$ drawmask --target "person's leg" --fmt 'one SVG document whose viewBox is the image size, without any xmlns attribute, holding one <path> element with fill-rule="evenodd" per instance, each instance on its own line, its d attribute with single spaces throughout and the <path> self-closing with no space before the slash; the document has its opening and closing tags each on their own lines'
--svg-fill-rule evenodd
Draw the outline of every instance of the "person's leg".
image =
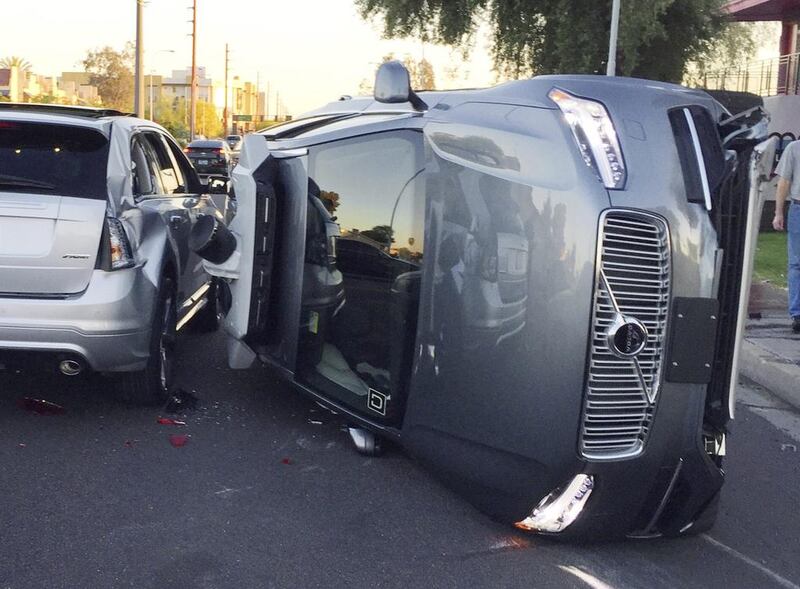
<svg viewBox="0 0 800 589">
<path fill-rule="evenodd" d="M 788 236 L 788 276 L 789 298 L 789 313 L 794 318 L 800 317 L 800 205 L 793 203 L 791 204 L 787 226 Z"/>
</svg>

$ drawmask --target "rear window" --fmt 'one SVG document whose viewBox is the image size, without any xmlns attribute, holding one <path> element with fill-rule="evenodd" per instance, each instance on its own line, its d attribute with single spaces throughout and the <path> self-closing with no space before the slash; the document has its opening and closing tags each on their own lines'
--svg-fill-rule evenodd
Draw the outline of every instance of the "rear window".
<svg viewBox="0 0 800 589">
<path fill-rule="evenodd" d="M 106 176 L 109 147 L 108 140 L 102 133 L 89 128 L 33 122 L 0 121 L 0 192 L 26 192 L 98 199 L 107 199 L 107 187 Z"/>
<path fill-rule="evenodd" d="M 197 149 L 199 150 L 202 149 L 206 150 L 211 149 L 223 149 L 223 143 L 220 141 L 196 141 L 189 144 L 188 148 L 192 150 Z"/>
</svg>

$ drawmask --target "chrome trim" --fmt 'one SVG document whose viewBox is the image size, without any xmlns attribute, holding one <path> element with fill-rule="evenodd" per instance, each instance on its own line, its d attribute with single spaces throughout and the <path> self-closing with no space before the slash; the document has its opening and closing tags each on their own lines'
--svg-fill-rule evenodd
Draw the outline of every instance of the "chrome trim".
<svg viewBox="0 0 800 589">
<path fill-rule="evenodd" d="M 662 217 L 641 211 L 626 209 L 607 209 L 600 217 L 597 238 L 596 271 L 591 322 L 591 334 L 580 439 L 580 452 L 583 457 L 594 460 L 612 460 L 634 457 L 642 452 L 650 429 L 662 378 L 669 308 L 671 300 L 671 244 L 668 224 Z M 645 347 L 635 357 L 627 358 L 616 355 L 608 341 L 614 322 L 619 320 L 640 322 L 648 334 Z M 627 247 L 616 247 L 621 243 L 628 243 Z"/>
<path fill-rule="evenodd" d="M 711 195 L 704 161 L 701 146 L 694 121 L 691 112 L 688 108 L 684 108 L 683 111 L 689 128 L 700 173 L 703 190 L 706 209 L 709 211 L 712 209 Z"/>
</svg>

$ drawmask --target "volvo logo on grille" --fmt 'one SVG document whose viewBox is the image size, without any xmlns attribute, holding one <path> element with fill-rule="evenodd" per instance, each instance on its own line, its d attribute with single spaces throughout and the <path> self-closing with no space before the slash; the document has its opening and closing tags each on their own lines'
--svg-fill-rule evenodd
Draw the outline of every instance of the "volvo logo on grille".
<svg viewBox="0 0 800 589">
<path fill-rule="evenodd" d="M 606 332 L 609 350 L 615 355 L 621 358 L 629 359 L 638 356 L 643 350 L 647 344 L 648 334 L 647 330 L 643 323 L 635 318 L 618 314 L 611 325 Z"/>
</svg>

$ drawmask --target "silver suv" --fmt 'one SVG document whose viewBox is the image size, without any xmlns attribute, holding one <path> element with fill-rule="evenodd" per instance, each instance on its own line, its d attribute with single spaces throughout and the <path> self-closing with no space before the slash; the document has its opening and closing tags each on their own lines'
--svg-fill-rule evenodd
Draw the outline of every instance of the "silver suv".
<svg viewBox="0 0 800 589">
<path fill-rule="evenodd" d="M 23 364 L 55 368 L 69 377 L 88 371 L 119 373 L 121 394 L 132 402 L 153 403 L 163 401 L 170 386 L 177 333 L 192 317 L 208 331 L 216 328 L 215 288 L 189 246 L 189 233 L 200 217 L 221 218 L 221 213 L 207 194 L 188 160 L 168 132 L 154 123 L 107 110 L 20 104 L 0 104 L 0 369 Z"/>
</svg>

